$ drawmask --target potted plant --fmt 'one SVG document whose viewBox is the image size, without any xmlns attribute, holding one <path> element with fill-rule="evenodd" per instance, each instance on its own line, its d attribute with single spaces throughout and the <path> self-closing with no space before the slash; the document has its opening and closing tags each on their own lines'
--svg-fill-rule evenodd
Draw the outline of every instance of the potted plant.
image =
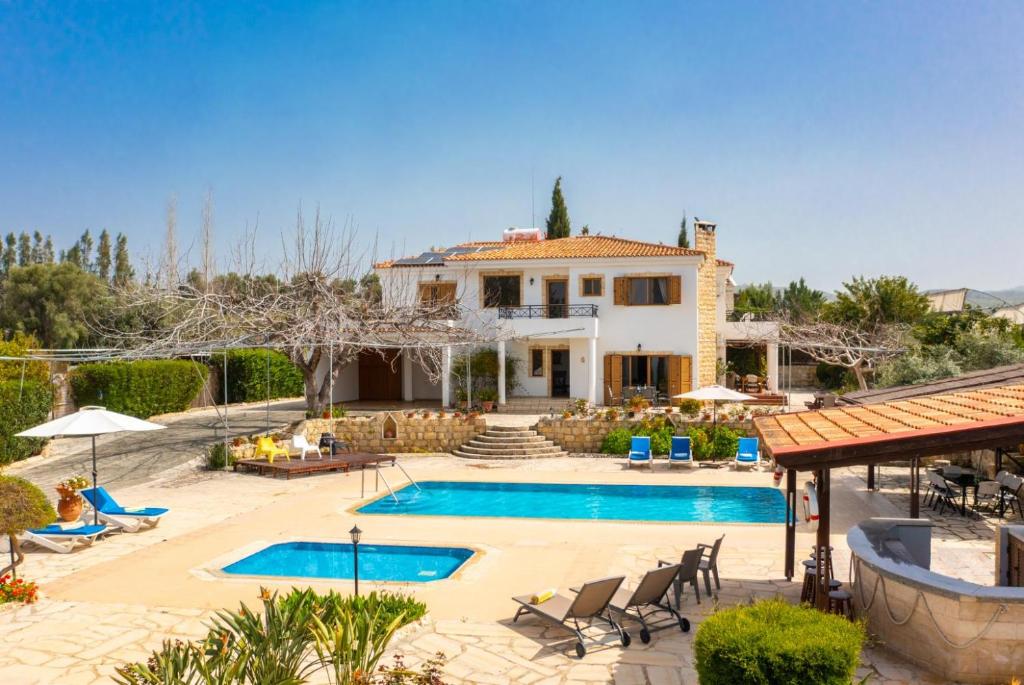
<svg viewBox="0 0 1024 685">
<path fill-rule="evenodd" d="M 605 415 L 605 419 L 609 421 L 617 421 L 619 417 L 619 412 L 617 408 L 611 407 L 606 410 Z"/>
<path fill-rule="evenodd" d="M 494 404 L 497 398 L 497 393 L 495 389 L 491 388 L 484 388 L 479 393 L 479 395 L 484 413 L 491 413 L 494 409 Z"/>
<path fill-rule="evenodd" d="M 569 409 L 565 409 L 562 413 L 562 418 L 565 419 L 569 419 L 573 416 L 573 412 Z"/>
<path fill-rule="evenodd" d="M 465 389 L 460 387 L 456 389 L 456 399 L 458 403 L 458 407 L 461 409 L 468 409 L 468 397 Z"/>
<path fill-rule="evenodd" d="M 90 484 L 85 477 L 78 475 L 57 483 L 56 490 L 60 496 L 58 501 L 57 512 L 62 520 L 68 522 L 78 521 L 82 512 L 84 501 L 79 492 Z"/>
</svg>

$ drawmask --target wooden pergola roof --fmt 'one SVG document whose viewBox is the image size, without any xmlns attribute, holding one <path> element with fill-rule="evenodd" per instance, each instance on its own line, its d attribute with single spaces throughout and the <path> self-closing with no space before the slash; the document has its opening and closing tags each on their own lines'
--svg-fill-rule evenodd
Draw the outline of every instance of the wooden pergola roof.
<svg viewBox="0 0 1024 685">
<path fill-rule="evenodd" d="M 1024 442 L 1024 383 L 983 389 L 926 396 L 896 401 L 759 417 L 754 420 L 754 426 L 761 438 L 763 450 L 779 464 L 787 469 L 816 470 L 859 464 L 873 464 L 909 458 L 931 456 L 974 449 L 1002 447 Z"/>
</svg>

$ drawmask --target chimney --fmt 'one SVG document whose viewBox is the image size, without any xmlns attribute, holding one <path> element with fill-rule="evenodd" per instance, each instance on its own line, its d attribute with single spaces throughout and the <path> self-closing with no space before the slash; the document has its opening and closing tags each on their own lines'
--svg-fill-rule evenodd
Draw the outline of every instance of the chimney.
<svg viewBox="0 0 1024 685">
<path fill-rule="evenodd" d="M 693 222 L 694 230 L 694 248 L 704 253 L 705 258 L 698 271 L 697 293 L 698 309 L 697 315 L 698 335 L 697 386 L 703 387 L 717 383 L 716 365 L 717 361 L 717 285 L 716 224 L 695 217 Z"/>
</svg>

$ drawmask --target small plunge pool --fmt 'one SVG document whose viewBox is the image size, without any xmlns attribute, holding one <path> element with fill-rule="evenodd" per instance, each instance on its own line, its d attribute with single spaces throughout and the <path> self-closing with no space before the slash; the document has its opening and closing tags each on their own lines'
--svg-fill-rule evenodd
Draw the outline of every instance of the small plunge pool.
<svg viewBox="0 0 1024 685">
<path fill-rule="evenodd" d="M 285 542 L 268 546 L 223 568 L 224 573 L 234 575 L 336 579 L 352 579 L 354 575 L 353 545 L 346 543 L 305 542 Z M 429 582 L 448 578 L 473 556 L 474 551 L 468 548 L 369 544 L 359 544 L 359 578 L 366 581 L 397 582 Z"/>
</svg>

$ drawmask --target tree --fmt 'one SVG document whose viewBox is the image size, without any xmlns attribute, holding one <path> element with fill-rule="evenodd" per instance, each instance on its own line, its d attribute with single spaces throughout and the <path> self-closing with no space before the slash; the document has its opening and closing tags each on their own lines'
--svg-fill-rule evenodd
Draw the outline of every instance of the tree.
<svg viewBox="0 0 1024 685">
<path fill-rule="evenodd" d="M 110 282 L 112 259 L 112 247 L 109 232 L 104 228 L 99 236 L 98 250 L 96 264 L 96 271 L 100 278 L 107 282 Z"/>
<path fill-rule="evenodd" d="M 81 253 L 81 262 L 80 266 L 83 271 L 94 272 L 93 255 L 92 255 L 94 244 L 90 231 L 87 228 L 79 240 L 78 243 Z"/>
<path fill-rule="evenodd" d="M 48 235 L 45 240 L 43 248 L 43 263 L 51 264 L 55 263 L 55 252 L 52 237 Z"/>
<path fill-rule="evenodd" d="M 37 229 L 33 234 L 32 238 L 31 257 L 31 262 L 35 264 L 44 263 L 45 259 L 44 254 L 44 239 L 41 233 Z"/>
<path fill-rule="evenodd" d="M 31 256 L 32 252 L 31 247 L 31 238 L 27 233 L 23 232 L 19 235 L 18 242 L 18 265 L 23 267 L 31 265 Z"/>
<path fill-rule="evenodd" d="M 76 265 L 67 262 L 60 264 L 35 264 L 25 267 L 16 267 L 9 274 L 0 295 L 0 328 L 27 333 L 35 336 L 46 348 L 63 348 L 81 346 L 92 341 L 94 334 L 90 326 L 98 321 L 104 306 L 104 289 L 98 278 L 79 269 Z"/>
<path fill-rule="evenodd" d="M 823 313 L 826 318 L 835 322 L 853 324 L 862 328 L 890 324 L 913 325 L 921 322 L 930 311 L 928 297 L 918 291 L 917 286 L 902 276 L 882 276 L 871 279 L 856 276 L 852 281 L 843 283 L 844 289 L 836 293 L 836 299 L 824 306 Z"/>
<path fill-rule="evenodd" d="M 14 233 L 8 233 L 5 240 L 6 248 L 3 254 L 3 273 L 6 275 L 11 269 L 17 265 L 18 261 L 17 239 Z"/>
<path fill-rule="evenodd" d="M 26 530 L 45 527 L 56 520 L 56 514 L 44 493 L 37 487 L 28 481 L 20 478 L 9 476 L 0 476 L 0 533 L 9 537 L 11 563 L 0 571 L 0 577 L 8 572 L 16 573 L 15 569 L 24 559 L 17 536 Z"/>
<path fill-rule="evenodd" d="M 589 235 L 590 233 L 590 229 L 589 224 L 585 224 L 581 229 L 580 231 L 580 235 Z"/>
<path fill-rule="evenodd" d="M 690 249 L 690 243 L 687 230 L 687 217 L 685 213 L 684 214 L 680 224 L 680 230 L 678 236 L 677 243 L 678 247 Z"/>
<path fill-rule="evenodd" d="M 558 177 L 553 188 L 552 195 L 552 208 L 546 223 L 547 237 L 549 239 L 569 237 L 571 233 L 571 224 L 569 215 L 562 192 L 561 185 L 561 177 Z"/>
<path fill-rule="evenodd" d="M 120 233 L 116 237 L 116 247 L 114 261 L 113 285 L 123 287 L 128 285 L 134 278 L 134 271 L 131 265 L 130 258 L 127 247 L 127 237 Z"/>
<path fill-rule="evenodd" d="M 860 326 L 852 323 L 828 321 L 820 317 L 811 321 L 794 321 L 783 316 L 778 323 L 778 340 L 783 343 L 806 354 L 818 362 L 847 369 L 853 373 L 861 390 L 868 389 L 867 377 L 882 363 L 904 352 L 908 327 L 894 324 L 883 324 Z"/>
<path fill-rule="evenodd" d="M 810 320 L 816 317 L 826 302 L 826 297 L 824 292 L 813 289 L 808 286 L 802 276 L 798 281 L 791 281 L 785 290 L 783 290 L 779 298 L 780 308 L 790 315 L 792 319 L 800 321 Z"/>
<path fill-rule="evenodd" d="M 763 318 L 771 315 L 779 310 L 779 301 L 774 288 L 770 282 L 761 284 L 752 284 L 741 287 L 736 293 L 734 307 L 735 314 L 741 317 L 747 314 Z"/>
</svg>

